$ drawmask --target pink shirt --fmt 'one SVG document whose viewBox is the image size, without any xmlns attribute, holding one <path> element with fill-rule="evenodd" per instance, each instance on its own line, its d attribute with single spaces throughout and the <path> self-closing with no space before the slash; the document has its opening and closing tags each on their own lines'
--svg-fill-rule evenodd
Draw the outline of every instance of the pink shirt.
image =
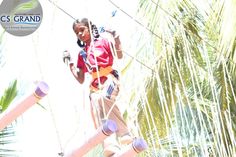
<svg viewBox="0 0 236 157">
<path fill-rule="evenodd" d="M 108 66 L 112 66 L 113 64 L 113 57 L 111 47 L 110 49 L 111 44 L 107 39 L 101 38 L 97 38 L 93 43 L 93 45 L 87 45 L 86 44 L 85 49 L 87 56 L 87 60 L 91 65 L 95 67 L 96 65 L 96 61 L 97 59 L 97 64 L 99 67 L 103 67 L 103 68 Z M 88 72 L 88 70 L 84 62 L 83 57 L 79 54 L 78 56 L 77 67 L 83 70 L 84 74 L 86 72 Z M 96 59 L 95 61 L 95 57 L 96 55 Z"/>
</svg>

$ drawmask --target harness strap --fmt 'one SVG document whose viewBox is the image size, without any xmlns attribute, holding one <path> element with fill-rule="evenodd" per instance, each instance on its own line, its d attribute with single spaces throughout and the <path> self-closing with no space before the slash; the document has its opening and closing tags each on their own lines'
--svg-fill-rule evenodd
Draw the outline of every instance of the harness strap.
<svg viewBox="0 0 236 157">
<path fill-rule="evenodd" d="M 114 77 L 117 81 L 119 78 L 119 76 L 116 70 L 112 70 L 112 72 L 105 76 L 101 77 L 100 76 L 101 81 L 100 79 L 102 85 L 100 86 L 95 82 L 93 81 L 96 81 L 98 78 L 94 79 L 93 80 L 91 84 L 90 85 L 90 91 L 92 92 L 96 92 L 101 89 L 103 88 L 103 84 L 107 81 L 107 79 L 111 78 L 113 79 Z M 113 91 L 114 87 L 113 89 L 114 85 L 111 85 L 111 83 L 107 90 L 106 96 L 110 97 L 109 96 Z"/>
<path fill-rule="evenodd" d="M 112 71 L 113 71 L 112 66 L 108 66 L 104 68 L 102 67 L 99 68 L 99 71 L 93 72 L 91 72 L 92 78 L 94 79 L 98 78 L 98 75 L 100 77 L 109 75 Z"/>
<path fill-rule="evenodd" d="M 82 49 L 79 53 L 80 57 L 81 55 L 83 60 L 85 64 L 85 65 L 87 68 L 89 72 L 91 72 L 93 67 L 92 66 L 87 59 L 87 55 L 85 51 Z"/>
</svg>

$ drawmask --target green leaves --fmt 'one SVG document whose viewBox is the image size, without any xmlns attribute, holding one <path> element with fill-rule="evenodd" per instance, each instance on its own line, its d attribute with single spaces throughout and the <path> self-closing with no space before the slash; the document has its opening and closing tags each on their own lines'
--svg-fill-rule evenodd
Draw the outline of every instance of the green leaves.
<svg viewBox="0 0 236 157">
<path fill-rule="evenodd" d="M 17 80 L 15 80 L 4 92 L 4 93 L 0 100 L 0 108 L 2 112 L 7 109 L 7 108 L 17 95 Z"/>
<path fill-rule="evenodd" d="M 15 143 L 15 134 L 14 125 L 10 125 L 1 131 L 0 132 L 0 157 L 11 157 L 16 156 L 16 150 L 14 150 L 10 147 L 12 143 Z M 4 92 L 1 98 L 0 99 L 0 113 L 7 109 L 7 108 L 14 99 L 16 97 L 17 93 L 17 80 L 14 80 Z"/>
<path fill-rule="evenodd" d="M 233 16 L 236 9 L 236 5 L 234 1 L 216 1 L 206 2 L 202 0 L 198 1 L 186 0 L 172 0 L 168 1 L 160 0 L 156 2 L 140 0 L 140 7 L 137 15 L 140 22 L 151 31 L 135 30 L 140 33 L 140 38 L 134 36 L 138 43 L 142 45 L 148 38 L 148 42 L 140 49 L 136 48 L 129 51 L 135 52 L 135 57 L 153 69 L 151 72 L 148 68 L 132 60 L 125 69 L 126 73 L 128 90 L 133 89 L 132 93 L 126 95 L 129 99 L 131 111 L 134 110 L 137 116 L 141 132 L 139 136 L 144 136 L 148 142 L 150 149 L 146 152 L 146 156 L 220 156 L 232 156 L 236 153 L 235 149 L 236 122 L 235 118 L 236 114 L 235 104 L 236 100 L 236 43 L 236 20 Z M 130 82 L 128 77 L 133 78 Z"/>
</svg>

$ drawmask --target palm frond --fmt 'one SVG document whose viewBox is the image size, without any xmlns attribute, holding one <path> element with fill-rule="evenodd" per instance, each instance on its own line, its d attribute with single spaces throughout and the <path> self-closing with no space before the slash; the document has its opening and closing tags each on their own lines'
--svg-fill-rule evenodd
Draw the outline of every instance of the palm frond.
<svg viewBox="0 0 236 157">
<path fill-rule="evenodd" d="M 7 108 L 17 95 L 17 80 L 15 80 L 4 92 L 4 93 L 0 100 L 0 104 L 1 110 L 2 112 L 7 109 Z"/>
<path fill-rule="evenodd" d="M 5 157 L 16 157 L 17 155 L 16 150 L 10 148 L 11 144 L 16 143 L 15 137 L 16 137 L 15 133 L 14 124 L 12 124 L 8 126 L 1 131 L 0 132 L 0 145 L 1 147 L 0 152 L 0 156 Z M 0 99 L 0 111 L 3 112 L 10 104 L 13 101 L 17 94 L 17 80 L 14 80 L 5 91 Z"/>
<path fill-rule="evenodd" d="M 17 154 L 17 150 L 11 148 L 12 144 L 16 143 L 16 139 L 15 130 L 13 125 L 10 125 L 8 126 L 4 129 L 1 131 L 0 132 L 0 147 L 1 145 L 0 152 L 0 156 L 3 157 L 15 157 L 19 156 Z"/>
<path fill-rule="evenodd" d="M 136 57 L 148 64 L 155 70 L 151 73 L 145 72 L 143 67 L 131 62 L 126 69 L 128 72 L 131 68 L 135 74 L 140 73 L 144 75 L 139 75 L 143 81 L 135 81 L 136 77 L 132 75 L 132 83 L 130 91 L 135 90 L 132 94 L 127 95 L 132 103 L 131 107 L 137 112 L 142 134 L 148 142 L 151 147 L 145 154 L 147 156 L 158 156 L 158 152 L 163 152 L 162 156 L 223 156 L 232 156 L 235 152 L 235 124 L 236 78 L 235 66 L 236 20 L 230 15 L 235 12 L 236 4 L 232 1 L 214 1 L 208 2 L 202 1 L 180 0 L 176 1 L 172 0 L 168 1 L 161 0 L 155 1 L 148 1 L 140 0 L 140 3 L 137 15 L 139 20 L 149 31 L 148 33 L 144 31 L 140 31 L 140 37 L 144 37 L 149 39 L 149 44 L 144 45 L 140 53 Z M 140 38 L 139 43 L 144 43 L 143 38 Z M 158 141 L 155 145 L 154 140 Z M 131 83 L 128 78 L 127 82 Z M 145 86 L 145 90 L 141 89 Z"/>
</svg>

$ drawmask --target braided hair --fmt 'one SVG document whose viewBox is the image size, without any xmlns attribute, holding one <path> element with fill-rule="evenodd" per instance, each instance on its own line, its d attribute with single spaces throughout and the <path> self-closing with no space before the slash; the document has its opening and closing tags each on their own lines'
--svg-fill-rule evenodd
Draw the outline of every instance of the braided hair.
<svg viewBox="0 0 236 157">
<path fill-rule="evenodd" d="M 91 25 L 91 29 L 92 33 L 94 39 L 96 39 L 100 37 L 98 30 L 95 24 L 94 24 L 86 18 L 84 18 L 80 20 L 78 19 L 76 19 L 73 23 L 73 29 L 75 28 L 76 24 L 81 23 L 85 25 L 86 27 L 90 28 Z M 85 43 L 79 39 L 77 41 L 78 46 L 82 48 L 85 46 Z"/>
</svg>

